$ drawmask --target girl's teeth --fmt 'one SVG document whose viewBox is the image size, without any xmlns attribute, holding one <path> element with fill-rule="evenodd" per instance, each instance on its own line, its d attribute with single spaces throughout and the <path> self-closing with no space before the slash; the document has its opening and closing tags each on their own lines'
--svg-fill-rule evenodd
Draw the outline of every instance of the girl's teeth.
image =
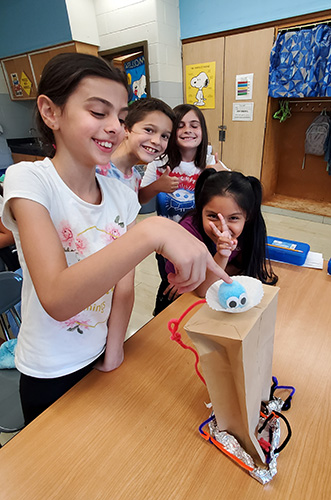
<svg viewBox="0 0 331 500">
<path fill-rule="evenodd" d="M 103 147 L 110 148 L 112 148 L 113 144 L 109 142 L 105 141 L 95 141 Z"/>
</svg>

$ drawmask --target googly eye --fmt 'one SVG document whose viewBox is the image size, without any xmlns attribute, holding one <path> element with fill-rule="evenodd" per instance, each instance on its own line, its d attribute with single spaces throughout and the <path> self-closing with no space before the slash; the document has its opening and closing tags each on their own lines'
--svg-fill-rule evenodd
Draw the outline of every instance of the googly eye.
<svg viewBox="0 0 331 500">
<path fill-rule="evenodd" d="M 231 284 L 221 283 L 218 289 L 218 298 L 219 302 L 223 309 L 230 311 L 236 311 L 241 308 L 244 308 L 248 301 L 247 297 L 247 293 L 244 287 L 238 282 L 234 280 Z"/>
<path fill-rule="evenodd" d="M 226 307 L 230 309 L 234 309 L 241 306 L 240 305 L 239 298 L 234 296 L 230 296 L 232 297 L 227 298 L 226 303 Z"/>
<path fill-rule="evenodd" d="M 242 293 L 239 298 L 239 302 L 241 307 L 244 307 L 247 303 L 247 297 L 246 293 Z"/>
</svg>

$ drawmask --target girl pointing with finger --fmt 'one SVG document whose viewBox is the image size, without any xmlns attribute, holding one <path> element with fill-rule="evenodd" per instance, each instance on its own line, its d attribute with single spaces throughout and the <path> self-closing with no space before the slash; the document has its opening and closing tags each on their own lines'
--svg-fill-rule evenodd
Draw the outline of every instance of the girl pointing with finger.
<svg viewBox="0 0 331 500">
<path fill-rule="evenodd" d="M 231 276 L 241 274 L 260 279 L 262 283 L 274 285 L 278 279 L 273 271 L 269 260 L 266 256 L 266 226 L 261 212 L 262 188 L 259 180 L 251 176 L 246 176 L 239 172 L 231 171 L 217 171 L 212 168 L 208 168 L 200 176 L 196 184 L 195 193 L 196 208 L 181 220 L 180 224 L 198 239 L 205 243 L 215 262 Z M 178 294 L 174 287 L 170 285 L 167 280 L 163 280 L 157 297 L 156 314 L 165 308 Z M 195 289 L 200 296 L 204 296 L 209 286 L 218 279 L 214 273 L 208 271 L 205 281 Z M 174 268 L 171 262 L 167 261 L 165 268 L 167 275 L 172 272 Z"/>
</svg>

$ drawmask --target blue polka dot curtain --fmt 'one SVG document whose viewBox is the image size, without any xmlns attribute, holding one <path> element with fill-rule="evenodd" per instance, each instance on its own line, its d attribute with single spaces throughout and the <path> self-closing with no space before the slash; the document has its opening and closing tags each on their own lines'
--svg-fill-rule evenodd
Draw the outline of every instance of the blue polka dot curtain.
<svg viewBox="0 0 331 500">
<path fill-rule="evenodd" d="M 311 97 L 320 97 L 331 96 L 331 27 L 325 23 L 309 29 L 302 28 L 296 31 L 279 32 L 270 56 L 269 81 L 269 96 L 276 98 Z"/>
</svg>

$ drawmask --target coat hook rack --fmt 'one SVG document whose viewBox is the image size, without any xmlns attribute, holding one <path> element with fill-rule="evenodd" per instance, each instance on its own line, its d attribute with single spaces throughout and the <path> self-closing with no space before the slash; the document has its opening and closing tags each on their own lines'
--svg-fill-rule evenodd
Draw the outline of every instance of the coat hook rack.
<svg viewBox="0 0 331 500">
<path fill-rule="evenodd" d="M 319 22 L 304 24 L 302 25 L 290 26 L 278 29 L 278 33 L 281 33 L 293 31 L 299 31 L 303 29 L 312 29 L 320 25 L 322 25 L 326 24 L 330 26 L 331 24 L 331 20 L 320 20 Z"/>
<path fill-rule="evenodd" d="M 331 112 L 331 100 L 320 100 L 322 101 L 314 100 L 289 100 L 289 104 L 290 106 L 291 112 L 320 112 L 324 110 L 327 112 Z"/>
</svg>

